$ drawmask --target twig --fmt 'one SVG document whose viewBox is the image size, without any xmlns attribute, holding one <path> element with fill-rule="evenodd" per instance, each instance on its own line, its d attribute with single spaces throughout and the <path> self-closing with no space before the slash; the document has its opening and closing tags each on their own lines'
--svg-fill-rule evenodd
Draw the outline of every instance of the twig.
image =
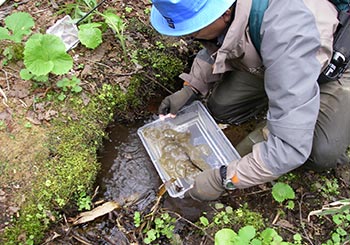
<svg viewBox="0 0 350 245">
<path fill-rule="evenodd" d="M 19 99 L 20 102 L 24 108 L 27 108 L 29 106 L 21 99 Z"/>
<path fill-rule="evenodd" d="M 155 79 L 151 77 L 147 74 L 144 74 L 145 78 L 146 77 L 161 87 L 165 90 L 170 94 L 174 93 L 173 92 L 160 83 Z"/>
<path fill-rule="evenodd" d="M 273 224 L 273 226 L 281 228 L 290 232 L 293 234 L 295 234 L 299 232 L 295 230 L 293 230 L 291 229 L 282 225 L 277 224 Z M 306 238 L 303 234 L 302 236 L 301 234 L 302 238 L 309 240 L 307 236 Z"/>
<path fill-rule="evenodd" d="M 91 200 L 93 200 L 96 196 L 98 194 L 99 186 L 97 186 L 95 190 L 93 196 L 92 194 Z"/>
<path fill-rule="evenodd" d="M 0 86 L 0 93 L 3 97 L 2 102 L 6 107 L 9 107 L 7 103 L 8 100 L 7 99 L 6 95 Z"/>
<path fill-rule="evenodd" d="M 275 225 L 280 215 L 280 210 L 278 210 L 276 215 L 273 221 L 272 220 L 272 225 Z"/>
<path fill-rule="evenodd" d="M 179 214 L 175 212 L 171 211 L 166 210 L 168 211 L 167 212 L 175 215 L 180 219 L 181 219 L 193 226 L 198 229 L 202 231 L 205 235 L 206 236 L 212 241 L 214 241 L 214 239 L 202 228 L 198 226 L 192 222 L 187 219 L 183 217 Z"/>
<path fill-rule="evenodd" d="M 5 74 L 5 78 L 7 86 L 7 89 L 10 90 L 9 79 L 8 81 L 8 76 L 7 72 L 3 69 L 1 69 L 4 73 Z"/>
<path fill-rule="evenodd" d="M 314 245 L 307 233 L 307 231 L 305 229 L 305 223 L 301 220 L 303 220 L 302 215 L 302 211 L 301 213 L 302 207 L 301 208 L 303 200 L 303 199 L 305 195 L 304 193 L 301 197 L 300 201 L 298 201 L 299 207 L 299 217 L 301 226 L 305 235 L 307 239 L 310 243 L 312 245 Z"/>
<path fill-rule="evenodd" d="M 271 191 L 271 188 L 267 188 L 269 189 L 266 189 L 258 191 L 247 193 L 246 193 L 239 195 L 235 195 L 231 196 L 232 198 L 237 197 L 247 196 L 263 193 L 269 191 Z"/>
</svg>

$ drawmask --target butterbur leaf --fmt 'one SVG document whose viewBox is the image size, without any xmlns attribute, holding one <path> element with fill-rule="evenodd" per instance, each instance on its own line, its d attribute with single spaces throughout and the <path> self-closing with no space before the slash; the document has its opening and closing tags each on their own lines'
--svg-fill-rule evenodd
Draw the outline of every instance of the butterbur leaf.
<svg viewBox="0 0 350 245">
<path fill-rule="evenodd" d="M 78 36 L 79 39 L 82 44 L 88 48 L 94 49 L 102 43 L 102 33 L 100 29 L 98 27 L 101 25 L 97 23 L 93 23 L 91 24 L 86 24 L 79 27 Z"/>
<path fill-rule="evenodd" d="M 27 69 L 32 73 L 37 76 L 46 75 L 51 72 L 57 75 L 65 74 L 71 69 L 73 65 L 73 61 L 71 57 L 66 53 L 64 44 L 60 38 L 54 35 L 48 34 L 35 34 L 30 37 L 26 43 L 24 51 L 24 63 Z"/>
<path fill-rule="evenodd" d="M 30 14 L 29 14 L 25 12 L 16 12 L 5 18 L 5 22 L 6 26 L 12 33 L 11 39 L 16 42 L 21 42 L 23 36 L 27 35 L 31 33 L 31 29 L 34 25 L 34 21 Z"/>
<path fill-rule="evenodd" d="M 115 31 L 119 33 L 121 33 L 123 31 L 125 24 L 121 18 L 117 15 L 111 12 L 104 12 L 103 16 L 105 19 L 105 20 L 109 27 L 110 27 Z"/>
<path fill-rule="evenodd" d="M 279 182 L 275 184 L 272 189 L 272 194 L 275 200 L 280 203 L 288 199 L 293 199 L 295 198 L 295 194 L 293 189 L 287 184 Z"/>
</svg>

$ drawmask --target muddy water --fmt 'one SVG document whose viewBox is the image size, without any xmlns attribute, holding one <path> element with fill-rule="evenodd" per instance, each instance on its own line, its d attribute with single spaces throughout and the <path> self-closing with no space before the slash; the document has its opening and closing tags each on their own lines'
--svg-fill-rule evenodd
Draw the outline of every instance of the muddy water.
<svg viewBox="0 0 350 245">
<path fill-rule="evenodd" d="M 99 187 L 99 199 L 121 201 L 131 196 L 139 196 L 140 198 L 136 204 L 138 210 L 143 210 L 155 200 L 159 188 L 162 183 L 152 163 L 137 134 L 137 129 L 147 123 L 147 121 L 140 121 L 135 123 L 126 125 L 116 123 L 109 128 L 109 140 L 104 143 L 103 151 L 100 154 L 100 161 L 102 165 L 102 169 L 100 172 L 96 183 Z M 163 207 L 176 212 L 191 220 L 197 219 L 201 213 L 209 208 L 208 203 L 202 203 L 186 199 L 173 198 L 165 194 L 163 201 Z"/>
<path fill-rule="evenodd" d="M 162 183 L 152 163 L 137 134 L 137 129 L 155 118 L 151 118 L 145 121 L 141 121 L 127 125 L 119 123 L 110 126 L 108 131 L 109 135 L 109 140 L 104 143 L 103 151 L 100 154 L 100 160 L 102 167 L 96 183 L 100 188 L 100 199 L 120 201 L 131 196 L 139 196 L 140 200 L 137 204 L 137 209 L 142 210 L 155 200 L 157 193 L 159 187 Z M 210 208 L 208 203 L 202 203 L 186 199 L 173 198 L 165 194 L 163 201 L 163 207 L 176 212 L 191 220 L 196 220 L 202 213 Z M 234 146 L 255 126 L 255 121 L 251 123 L 239 126 L 232 126 L 224 130 L 225 133 Z"/>
</svg>

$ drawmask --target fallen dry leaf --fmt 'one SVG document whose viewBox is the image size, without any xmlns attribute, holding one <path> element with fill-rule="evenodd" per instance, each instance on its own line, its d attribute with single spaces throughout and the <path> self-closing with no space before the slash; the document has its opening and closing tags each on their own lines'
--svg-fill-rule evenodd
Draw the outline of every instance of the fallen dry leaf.
<svg viewBox="0 0 350 245">
<path fill-rule="evenodd" d="M 93 220 L 110 212 L 114 210 L 115 209 L 120 207 L 120 204 L 112 201 L 108 202 L 103 204 L 104 205 L 99 206 L 94 209 L 93 210 L 81 213 L 75 218 L 73 220 L 73 225 L 76 225 L 88 222 Z"/>
</svg>

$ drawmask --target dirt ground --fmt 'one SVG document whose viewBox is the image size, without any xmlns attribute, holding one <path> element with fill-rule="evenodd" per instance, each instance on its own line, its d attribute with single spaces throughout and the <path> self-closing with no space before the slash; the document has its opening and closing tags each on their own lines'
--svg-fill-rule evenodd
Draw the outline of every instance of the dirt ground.
<svg viewBox="0 0 350 245">
<path fill-rule="evenodd" d="M 21 206 L 26 200 L 26 195 L 36 177 L 42 173 L 42 164 L 47 156 L 46 137 L 50 131 L 51 120 L 59 114 L 49 101 L 37 103 L 38 98 L 44 98 L 50 88 L 46 87 L 35 87 L 31 81 L 25 81 L 20 78 L 19 71 L 24 67 L 21 61 L 4 65 L 1 61 L 0 68 L 0 133 L 0 235 L 4 230 L 19 213 Z M 294 210 L 287 210 L 283 208 L 285 214 L 281 215 L 277 212 L 282 208 L 271 196 L 271 183 L 244 190 L 236 190 L 223 197 L 220 201 L 235 208 L 239 207 L 243 203 L 248 203 L 250 209 L 263 215 L 266 220 L 267 225 L 278 229 L 285 239 L 291 239 L 292 235 L 298 232 L 302 235 L 306 244 L 320 244 L 330 238 L 336 226 L 330 218 L 320 218 L 313 215 L 309 221 L 308 216 L 311 211 L 322 209 L 323 205 L 339 200 L 350 198 L 349 184 L 350 180 L 350 173 L 349 166 L 344 166 L 327 172 L 317 173 L 303 169 L 297 169 L 283 179 L 292 186 L 296 193 Z M 80 47 L 71 52 L 76 64 L 84 64 L 84 68 L 74 70 L 77 76 L 97 81 L 104 80 L 123 81 L 126 85 L 132 74 L 137 73 L 139 68 L 131 67 L 124 67 L 114 58 L 121 51 L 112 34 L 105 34 L 105 40 L 99 48 L 93 51 Z M 42 1 L 17 1 L 7 1 L 0 7 L 0 14 L 1 20 L 16 10 L 30 13 L 35 20 L 35 26 L 33 30 L 43 32 L 65 14 L 55 15 L 63 6 L 75 2 L 58 0 Z M 146 9 L 150 8 L 149 0 L 133 1 L 119 0 L 121 1 L 107 1 L 99 8 L 102 10 L 111 7 L 115 9 L 117 13 L 124 13 L 126 20 L 134 16 L 144 23 L 148 24 L 148 13 Z M 59 228 L 55 227 L 47 233 L 46 240 L 53 244 L 75 244 L 65 228 L 62 221 Z M 184 221 L 181 230 L 183 238 L 183 244 L 193 244 L 204 243 L 201 236 L 193 234 L 194 227 Z M 144 46 L 150 45 L 147 41 L 138 36 L 137 32 L 130 31 L 126 34 L 136 42 L 142 42 Z M 93 85 L 86 83 L 83 88 L 87 94 L 94 91 Z M 106 218 L 111 225 L 117 225 L 113 214 Z M 124 112 L 126 119 L 130 113 L 136 117 L 141 117 L 144 111 L 137 113 Z M 126 211 L 124 222 L 131 222 L 132 218 Z M 55 233 L 64 238 L 60 242 L 54 239 Z M 103 67 L 104 74 L 96 70 L 97 64 Z M 127 237 L 136 243 L 140 241 L 136 238 Z M 2 62 L 6 58 L 0 53 Z M 192 238 L 185 238 L 188 234 L 192 234 Z M 7 42 L 0 42 L 2 48 Z M 181 49 L 184 54 L 189 50 Z M 95 234 L 96 241 L 100 234 Z M 346 232 L 350 232 L 349 224 Z M 165 90 L 160 85 L 159 90 Z M 131 12 L 125 10 L 131 8 Z M 234 130 L 240 130 L 239 126 Z M 67 212 L 70 216 L 74 214 Z"/>
</svg>

